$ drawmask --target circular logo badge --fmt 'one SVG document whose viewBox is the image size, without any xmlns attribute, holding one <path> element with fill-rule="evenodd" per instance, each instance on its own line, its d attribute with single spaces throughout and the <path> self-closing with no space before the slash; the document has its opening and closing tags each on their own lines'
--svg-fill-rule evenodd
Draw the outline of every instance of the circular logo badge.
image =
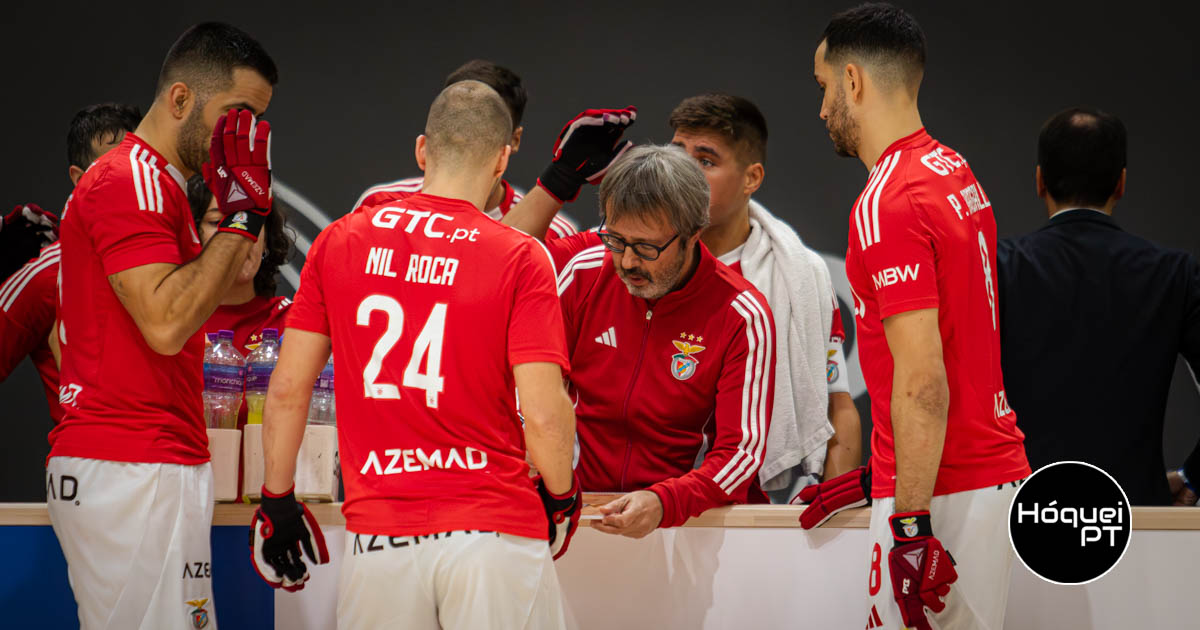
<svg viewBox="0 0 1200 630">
<path fill-rule="evenodd" d="M 1103 576 L 1116 566 L 1128 547 L 1132 526 L 1132 515 L 1127 496 L 1117 482 L 1104 470 L 1085 462 L 1067 461 L 1048 465 L 1035 472 L 1019 488 L 1010 507 L 1009 518 L 1010 541 L 1018 558 L 1032 572 L 1048 582 L 1066 585 L 1086 584 Z"/>
</svg>

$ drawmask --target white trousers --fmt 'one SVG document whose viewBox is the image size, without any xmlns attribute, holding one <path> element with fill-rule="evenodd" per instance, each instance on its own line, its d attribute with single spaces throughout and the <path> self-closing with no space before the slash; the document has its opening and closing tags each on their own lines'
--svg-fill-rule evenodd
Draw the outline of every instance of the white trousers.
<svg viewBox="0 0 1200 630">
<path fill-rule="evenodd" d="M 77 603 L 81 630 L 196 630 L 217 628 L 212 596 L 210 531 L 213 511 L 212 472 L 209 463 L 194 466 L 119 462 L 69 457 L 52 457 L 47 464 L 47 500 L 49 516 L 68 565 L 68 577 Z"/>
<path fill-rule="evenodd" d="M 340 630 L 378 630 L 393 629 L 418 630 L 503 628 L 507 630 L 546 630 L 563 628 L 565 623 L 559 584 L 547 542 L 495 532 L 458 531 L 424 536 L 389 537 L 354 533 L 348 530 L 338 592 L 337 619 Z"/>
<path fill-rule="evenodd" d="M 930 509 L 933 533 L 955 560 L 958 577 L 945 601 L 946 609 L 935 615 L 927 607 L 925 611 L 933 627 L 940 630 L 1003 630 L 1011 570 L 1014 555 L 1008 535 L 1008 512 L 1017 488 L 1016 482 L 933 497 Z M 894 599 L 888 560 L 888 554 L 894 544 L 889 519 L 895 512 L 895 498 L 873 499 L 870 529 L 871 543 L 870 571 L 868 578 L 868 612 L 866 629 L 885 628 L 889 630 L 904 628 L 900 611 Z"/>
</svg>

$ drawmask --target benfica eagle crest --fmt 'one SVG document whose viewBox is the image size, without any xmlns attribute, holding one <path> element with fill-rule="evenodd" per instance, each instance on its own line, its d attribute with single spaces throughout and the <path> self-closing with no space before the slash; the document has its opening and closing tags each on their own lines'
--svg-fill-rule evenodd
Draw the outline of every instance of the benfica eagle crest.
<svg viewBox="0 0 1200 630">
<path fill-rule="evenodd" d="M 681 381 L 689 379 L 694 375 L 699 362 L 693 355 L 705 350 L 705 346 L 695 345 L 686 341 L 676 340 L 672 340 L 673 344 L 680 352 L 672 356 L 670 369 L 673 377 Z"/>
</svg>

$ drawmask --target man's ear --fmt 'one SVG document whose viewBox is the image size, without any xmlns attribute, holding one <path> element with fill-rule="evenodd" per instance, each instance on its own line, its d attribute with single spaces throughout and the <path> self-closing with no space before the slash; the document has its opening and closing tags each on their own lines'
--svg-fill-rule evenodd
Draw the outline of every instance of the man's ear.
<svg viewBox="0 0 1200 630">
<path fill-rule="evenodd" d="M 426 136 L 423 133 L 416 138 L 414 153 L 418 167 L 424 172 L 426 169 Z"/>
<path fill-rule="evenodd" d="M 848 100 L 852 101 L 857 104 L 862 102 L 864 86 L 864 76 L 862 66 L 853 63 L 849 63 L 844 66 L 843 79 L 843 83 L 847 96 Z"/>
<path fill-rule="evenodd" d="M 1111 197 L 1111 201 L 1118 201 L 1125 195 L 1126 183 L 1127 169 L 1123 167 L 1118 182 Z"/>
<path fill-rule="evenodd" d="M 169 86 L 166 93 L 167 106 L 171 115 L 177 120 L 183 120 L 190 112 L 191 107 L 195 104 L 195 93 L 184 83 L 176 81 Z"/>
<path fill-rule="evenodd" d="M 83 175 L 86 170 L 74 165 L 70 165 L 68 169 L 68 175 L 73 184 L 77 184 L 82 175 Z"/>
<path fill-rule="evenodd" d="M 747 196 L 753 195 L 761 186 L 765 177 L 765 168 L 761 162 L 756 162 L 746 167 L 744 174 L 743 194 Z"/>
<path fill-rule="evenodd" d="M 1036 193 L 1039 198 L 1046 199 L 1048 195 L 1047 189 L 1044 181 L 1041 167 L 1038 165 L 1035 170 L 1035 185 Z"/>
<path fill-rule="evenodd" d="M 505 145 L 501 150 L 492 175 L 494 179 L 502 177 L 508 165 L 509 160 L 513 150 L 510 145 Z"/>
<path fill-rule="evenodd" d="M 514 129 L 510 143 L 512 149 L 512 153 L 518 153 L 523 135 L 523 126 L 519 126 Z"/>
</svg>

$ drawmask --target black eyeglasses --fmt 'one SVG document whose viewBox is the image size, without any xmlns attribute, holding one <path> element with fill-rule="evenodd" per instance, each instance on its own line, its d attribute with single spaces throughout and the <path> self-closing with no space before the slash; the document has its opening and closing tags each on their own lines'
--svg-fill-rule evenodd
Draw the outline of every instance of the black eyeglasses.
<svg viewBox="0 0 1200 630">
<path fill-rule="evenodd" d="M 654 261 L 680 236 L 678 232 L 661 247 L 647 242 L 635 242 L 631 243 L 605 230 L 602 222 L 596 233 L 605 247 L 615 254 L 622 254 L 627 247 L 632 248 L 636 255 L 646 261 Z"/>
</svg>

